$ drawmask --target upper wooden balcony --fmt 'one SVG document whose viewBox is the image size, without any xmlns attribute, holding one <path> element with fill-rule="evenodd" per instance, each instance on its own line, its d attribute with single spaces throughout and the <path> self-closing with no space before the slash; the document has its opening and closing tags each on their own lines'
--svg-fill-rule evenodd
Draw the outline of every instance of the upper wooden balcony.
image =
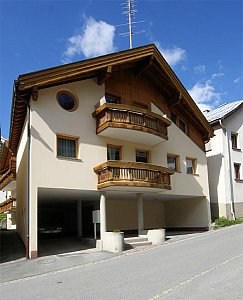
<svg viewBox="0 0 243 300">
<path fill-rule="evenodd" d="M 9 166 L 7 170 L 1 175 L 0 176 L 0 190 L 12 191 L 13 190 L 16 188 L 16 159 L 15 157 L 11 157 L 9 160 Z"/>
<path fill-rule="evenodd" d="M 96 119 L 96 133 L 102 136 L 123 140 L 131 141 L 135 143 L 145 144 L 150 145 L 155 145 L 159 143 L 168 139 L 168 133 L 167 128 L 171 123 L 170 121 L 157 114 L 145 109 L 139 108 L 140 107 L 126 105 L 109 103 L 105 103 L 96 109 L 93 115 Z"/>
<path fill-rule="evenodd" d="M 147 190 L 153 188 L 161 190 L 162 189 L 170 190 L 171 188 L 170 175 L 174 174 L 174 171 L 170 169 L 161 166 L 144 163 L 131 162 L 117 161 L 108 161 L 104 163 L 95 167 L 94 170 L 98 177 L 98 182 L 97 189 L 103 189 L 110 190 L 121 189 L 123 190 L 128 188 L 129 190 L 133 189 L 139 191 Z"/>
</svg>

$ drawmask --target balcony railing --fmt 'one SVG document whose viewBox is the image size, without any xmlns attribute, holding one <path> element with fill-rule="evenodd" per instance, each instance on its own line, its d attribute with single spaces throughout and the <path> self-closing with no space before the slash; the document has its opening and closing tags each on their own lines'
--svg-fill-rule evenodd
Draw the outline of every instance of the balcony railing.
<svg viewBox="0 0 243 300">
<path fill-rule="evenodd" d="M 15 157 L 11 157 L 9 161 L 9 167 L 7 171 L 1 175 L 0 176 L 0 190 L 1 190 L 12 181 L 15 181 L 16 179 L 16 159 Z"/>
<path fill-rule="evenodd" d="M 130 162 L 118 161 L 108 161 L 94 168 L 95 173 L 98 175 L 98 184 L 97 188 L 100 189 L 113 186 L 126 186 L 141 187 L 158 188 L 171 190 L 170 175 L 174 174 L 174 171 L 164 167 L 160 166 L 143 163 Z"/>
<path fill-rule="evenodd" d="M 106 103 L 101 106 L 97 108 L 93 115 L 96 117 L 96 133 L 98 134 L 105 130 L 105 129 L 109 127 L 118 128 L 124 128 L 133 130 L 137 130 L 153 134 L 160 137 L 164 139 L 168 139 L 168 135 L 167 128 L 171 123 L 170 121 L 157 114 L 144 109 L 133 106 L 117 104 Z"/>
<path fill-rule="evenodd" d="M 3 213 L 7 211 L 12 211 L 16 209 L 16 200 L 15 198 L 11 198 L 4 201 L 5 202 L 0 203 L 0 213 Z"/>
</svg>

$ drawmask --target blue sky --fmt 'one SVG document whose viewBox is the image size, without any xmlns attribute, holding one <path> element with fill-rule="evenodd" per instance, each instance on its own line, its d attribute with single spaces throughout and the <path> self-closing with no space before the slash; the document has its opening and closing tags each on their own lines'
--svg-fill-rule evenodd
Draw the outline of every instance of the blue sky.
<svg viewBox="0 0 243 300">
<path fill-rule="evenodd" d="M 137 20 L 145 20 L 137 25 L 136 31 L 144 30 L 144 34 L 134 35 L 133 42 L 133 47 L 155 43 L 184 85 L 202 109 L 213 108 L 223 103 L 243 99 L 243 2 L 239 0 L 189 0 L 185 1 L 143 0 L 137 0 Z M 3 137 L 8 138 L 10 118 L 12 89 L 13 81 L 21 74 L 79 60 L 129 48 L 129 42 L 128 37 L 121 37 L 119 33 L 127 32 L 127 27 L 115 27 L 126 22 L 125 17 L 122 13 L 121 4 L 127 0 L 98 0 L 64 1 L 49 0 L 37 1 L 22 1 L 0 0 L 1 25 L 0 23 L 1 36 L 0 109 L 0 119 Z"/>
</svg>

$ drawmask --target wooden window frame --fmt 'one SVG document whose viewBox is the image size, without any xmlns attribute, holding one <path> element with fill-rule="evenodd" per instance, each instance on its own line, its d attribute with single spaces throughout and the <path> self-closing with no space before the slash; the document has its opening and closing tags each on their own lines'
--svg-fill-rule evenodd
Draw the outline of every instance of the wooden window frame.
<svg viewBox="0 0 243 300">
<path fill-rule="evenodd" d="M 177 124 L 177 114 L 173 112 L 171 112 L 171 120 L 176 126 Z"/>
<path fill-rule="evenodd" d="M 187 133 L 187 123 L 184 121 L 185 120 L 179 117 L 178 120 L 178 129 L 179 127 L 181 131 L 182 130 L 186 135 Z M 180 123 L 181 122 L 185 124 L 185 132 L 182 128 L 181 130 Z"/>
<path fill-rule="evenodd" d="M 179 116 L 176 112 L 172 111 L 171 110 L 170 115 L 171 121 L 183 132 L 188 135 L 188 127 L 187 123 L 183 117 Z M 185 131 L 181 129 L 179 125 L 180 125 L 180 121 L 181 122 L 185 124 Z"/>
<path fill-rule="evenodd" d="M 58 104 L 64 111 L 69 112 L 74 112 L 78 107 L 78 98 L 71 92 L 67 90 L 61 90 L 57 92 L 56 97 Z M 74 108 L 70 109 L 72 110 L 68 110 L 64 108 L 63 108 L 59 102 L 59 95 L 63 93 L 65 93 L 70 95 L 74 100 Z"/>
<path fill-rule="evenodd" d="M 197 175 L 197 159 L 192 157 L 186 157 L 186 173 L 192 175 Z M 187 170 L 187 160 L 188 160 L 192 161 L 193 173 L 188 173 Z"/>
<path fill-rule="evenodd" d="M 123 156 L 122 153 L 122 146 L 120 145 L 111 144 L 107 144 L 107 153 L 108 151 L 108 147 L 117 148 L 119 148 L 119 160 L 117 161 L 122 161 Z M 108 154 L 107 156 L 107 162 L 108 160 Z"/>
<path fill-rule="evenodd" d="M 137 152 L 142 152 L 146 153 L 147 159 L 147 163 L 150 163 L 151 161 L 151 151 L 149 150 L 139 149 L 135 149 L 135 159 L 137 163 Z"/>
<path fill-rule="evenodd" d="M 234 150 L 238 150 L 238 134 L 234 132 L 231 132 L 231 141 L 232 149 Z"/>
<path fill-rule="evenodd" d="M 176 158 L 175 159 L 175 165 L 176 163 L 174 171 L 176 172 L 180 172 L 180 156 L 178 154 L 168 153 L 167 154 L 167 168 L 168 166 L 168 157 Z"/>
<path fill-rule="evenodd" d="M 235 176 L 235 180 L 241 180 L 241 164 L 239 163 L 234 163 L 234 168 Z"/>
<path fill-rule="evenodd" d="M 78 153 L 79 148 L 78 150 L 79 144 L 78 146 L 79 142 L 79 137 L 75 136 L 68 135 L 62 134 L 56 134 L 56 157 L 59 158 L 74 159 L 78 159 Z M 58 153 L 58 139 L 65 139 L 74 140 L 75 142 L 75 149 L 76 153 L 75 157 L 63 156 L 59 156 Z"/>
</svg>

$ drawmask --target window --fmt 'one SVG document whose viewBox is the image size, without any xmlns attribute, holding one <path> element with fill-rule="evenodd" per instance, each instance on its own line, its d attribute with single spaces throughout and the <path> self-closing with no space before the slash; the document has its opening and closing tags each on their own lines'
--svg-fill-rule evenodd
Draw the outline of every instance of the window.
<svg viewBox="0 0 243 300">
<path fill-rule="evenodd" d="M 120 146 L 112 145 L 108 145 L 107 148 L 107 159 L 110 160 L 121 160 L 121 148 Z"/>
<path fill-rule="evenodd" d="M 240 180 L 241 179 L 240 176 L 240 170 L 241 164 L 237 163 L 234 163 L 235 176 L 235 180 L 236 179 Z"/>
<path fill-rule="evenodd" d="M 175 172 L 179 172 L 179 156 L 177 155 L 172 154 L 168 154 L 167 157 L 167 164 L 168 168 L 177 171 Z"/>
<path fill-rule="evenodd" d="M 71 112 L 72 111 L 76 110 L 78 102 L 76 98 L 69 92 L 65 91 L 62 91 L 57 94 L 57 100 L 60 106 L 67 111 Z"/>
<path fill-rule="evenodd" d="M 178 125 L 181 130 L 185 133 L 186 133 L 186 126 L 185 122 L 180 119 L 179 120 L 179 124 Z"/>
<path fill-rule="evenodd" d="M 136 162 L 148 163 L 149 161 L 149 151 L 137 150 L 136 151 Z"/>
<path fill-rule="evenodd" d="M 106 103 L 110 103 L 119 104 L 120 102 L 120 98 L 115 96 L 110 95 L 106 95 L 105 97 Z"/>
<path fill-rule="evenodd" d="M 75 137 L 63 136 L 58 135 L 57 138 L 57 157 L 61 157 L 76 158 L 78 157 L 78 138 Z"/>
<path fill-rule="evenodd" d="M 177 122 L 177 115 L 172 112 L 171 113 L 171 118 L 172 122 L 176 124 Z"/>
<path fill-rule="evenodd" d="M 231 139 L 232 145 L 232 149 L 237 149 L 238 148 L 237 145 L 237 134 L 235 133 L 231 133 Z"/>
<path fill-rule="evenodd" d="M 196 174 L 197 162 L 197 160 L 193 158 L 188 158 L 187 156 L 186 161 L 187 174 Z"/>
</svg>

